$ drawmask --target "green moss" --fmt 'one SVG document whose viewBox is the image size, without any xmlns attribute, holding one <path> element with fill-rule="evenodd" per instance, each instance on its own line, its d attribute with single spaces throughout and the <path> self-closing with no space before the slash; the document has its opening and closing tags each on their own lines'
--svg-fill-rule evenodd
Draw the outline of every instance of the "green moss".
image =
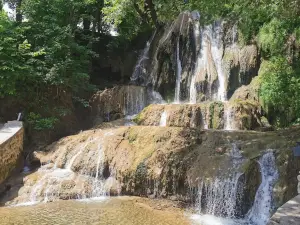
<svg viewBox="0 0 300 225">
<path fill-rule="evenodd" d="M 224 111 L 224 106 L 222 102 L 214 102 L 209 105 L 209 120 L 210 122 L 209 127 L 213 129 L 218 129 L 222 128 L 223 119 Z"/>
<path fill-rule="evenodd" d="M 138 134 L 131 129 L 129 129 L 128 139 L 129 143 L 132 143 L 136 141 L 138 136 Z"/>
<path fill-rule="evenodd" d="M 153 107 L 153 105 L 150 105 L 146 107 L 142 110 L 143 111 L 139 113 L 133 120 L 135 123 L 140 124 L 145 120 L 145 114 L 147 111 L 151 111 L 151 107 Z"/>
</svg>

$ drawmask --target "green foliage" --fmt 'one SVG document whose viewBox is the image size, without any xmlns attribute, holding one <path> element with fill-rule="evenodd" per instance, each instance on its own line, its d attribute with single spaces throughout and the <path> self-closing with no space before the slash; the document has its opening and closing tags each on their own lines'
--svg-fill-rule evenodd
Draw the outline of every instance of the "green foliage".
<svg viewBox="0 0 300 225">
<path fill-rule="evenodd" d="M 278 19 L 274 18 L 276 19 L 271 20 L 271 22 L 264 24 L 262 28 L 260 30 L 258 36 L 259 43 L 263 51 L 264 51 L 272 55 L 278 54 L 283 52 L 285 43 L 287 38 L 287 31 L 284 26 L 283 22 Z"/>
<path fill-rule="evenodd" d="M 46 130 L 50 130 L 54 129 L 55 125 L 58 121 L 58 119 L 54 117 L 43 118 L 40 114 L 35 114 L 37 113 L 30 112 L 27 118 L 28 123 L 32 125 L 34 129 L 39 131 Z"/>
<path fill-rule="evenodd" d="M 268 106 L 271 107 L 275 118 L 274 119 L 278 126 L 285 126 L 294 120 L 300 117 L 300 74 L 299 69 L 295 68 L 288 64 L 287 59 L 282 57 L 273 57 L 270 61 L 262 73 L 263 83 L 262 82 L 261 93 L 263 99 Z"/>
<path fill-rule="evenodd" d="M 77 97 L 73 97 L 73 100 L 76 102 L 81 104 L 84 108 L 88 108 L 89 106 L 89 102 L 87 100 Z"/>
</svg>

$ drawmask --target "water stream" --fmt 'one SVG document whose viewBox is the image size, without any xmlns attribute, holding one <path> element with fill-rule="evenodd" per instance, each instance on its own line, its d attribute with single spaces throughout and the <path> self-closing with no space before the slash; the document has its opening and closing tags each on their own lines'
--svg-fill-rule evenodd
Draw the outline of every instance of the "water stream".
<svg viewBox="0 0 300 225">
<path fill-rule="evenodd" d="M 164 127 L 168 126 L 167 125 L 167 113 L 168 112 L 164 111 L 161 116 L 161 117 L 160 121 L 159 126 Z"/>
<path fill-rule="evenodd" d="M 212 181 L 201 181 L 199 185 L 198 199 L 196 205 L 198 214 L 191 217 L 196 222 L 202 225 L 265 225 L 269 220 L 272 208 L 272 199 L 273 187 L 278 177 L 278 173 L 276 167 L 274 155 L 272 151 L 267 151 L 258 161 L 260 169 L 262 180 L 256 194 L 253 206 L 245 216 L 244 218 L 238 220 L 235 216 L 237 204 L 241 199 L 242 194 L 241 191 L 241 185 L 239 185 L 239 179 L 242 173 L 234 173 L 229 178 L 221 179 L 218 178 Z M 237 150 L 234 150 L 236 156 Z"/>
<path fill-rule="evenodd" d="M 153 40 L 156 34 L 156 29 L 155 31 L 152 35 L 150 39 L 146 44 L 146 46 L 140 56 L 138 60 L 134 69 L 134 71 L 130 79 L 131 79 L 132 82 L 138 82 L 138 79 L 147 75 L 147 71 L 146 67 L 149 59 L 149 51 Z"/>
<path fill-rule="evenodd" d="M 176 79 L 175 96 L 174 102 L 176 103 L 180 103 L 180 96 L 181 82 L 181 78 L 182 68 L 180 58 L 180 54 L 179 39 L 177 40 L 176 57 L 177 62 Z"/>
<path fill-rule="evenodd" d="M 234 118 L 234 111 L 230 107 L 228 102 L 225 102 L 224 105 L 224 120 L 225 124 L 224 126 L 224 130 L 236 130 Z"/>
</svg>

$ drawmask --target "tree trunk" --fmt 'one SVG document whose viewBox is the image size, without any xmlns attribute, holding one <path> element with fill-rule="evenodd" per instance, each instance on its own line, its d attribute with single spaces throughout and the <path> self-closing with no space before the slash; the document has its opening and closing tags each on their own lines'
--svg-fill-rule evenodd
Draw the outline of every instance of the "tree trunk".
<svg viewBox="0 0 300 225">
<path fill-rule="evenodd" d="M 83 25 L 84 31 L 89 31 L 90 29 L 91 23 L 90 19 L 84 18 L 83 21 Z"/>
<path fill-rule="evenodd" d="M 148 16 L 147 17 L 147 12 L 144 12 L 142 11 L 137 3 L 137 0 L 134 0 L 134 7 L 137 12 L 141 18 L 143 23 L 149 23 Z"/>
<path fill-rule="evenodd" d="M 149 11 L 153 22 L 158 29 L 159 25 L 157 14 L 155 8 L 155 6 L 152 0 L 145 0 L 145 7 L 147 10 L 145 11 Z"/>
<path fill-rule="evenodd" d="M 17 23 L 21 23 L 22 21 L 22 17 L 23 17 L 21 9 L 22 4 L 22 0 L 17 0 L 16 5 L 16 21 Z"/>
</svg>

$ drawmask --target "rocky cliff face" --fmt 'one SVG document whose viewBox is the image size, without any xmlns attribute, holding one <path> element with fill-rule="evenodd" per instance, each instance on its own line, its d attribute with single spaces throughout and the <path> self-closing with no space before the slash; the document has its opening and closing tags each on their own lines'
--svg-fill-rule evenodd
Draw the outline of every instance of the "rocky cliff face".
<svg viewBox="0 0 300 225">
<path fill-rule="evenodd" d="M 95 120 L 94 123 L 100 123 L 104 121 L 111 121 L 122 118 L 126 115 L 133 115 L 139 112 L 148 104 L 149 98 L 148 99 L 146 88 L 137 86 L 116 86 L 116 87 L 99 92 L 94 95 L 91 100 L 90 103 L 92 110 L 92 115 Z"/>
<path fill-rule="evenodd" d="M 191 101 L 193 103 L 210 100 L 224 100 L 228 99 L 232 96 L 236 89 L 243 85 L 248 85 L 251 81 L 253 77 L 257 76 L 260 64 L 260 56 L 258 48 L 254 45 L 244 46 L 239 46 L 237 29 L 236 25 L 225 21 L 217 21 L 211 25 L 202 27 L 200 24 L 200 14 L 194 13 L 184 12 L 171 25 L 161 30 L 156 31 L 155 36 L 151 40 L 148 54 L 150 59 L 144 67 L 147 73 L 136 74 L 133 81 L 137 84 L 151 86 L 163 96 L 166 101 L 173 101 L 175 97 L 175 89 L 178 88 L 180 101 Z"/>
<path fill-rule="evenodd" d="M 260 67 L 260 57 L 258 48 L 254 45 L 240 46 L 238 41 L 239 39 L 236 25 L 227 21 L 217 21 L 210 25 L 204 26 L 200 25 L 200 15 L 195 12 L 184 12 L 171 24 L 154 32 L 137 62 L 130 82 L 140 86 L 120 86 L 97 93 L 92 100 L 93 117 L 100 122 L 117 119 L 127 115 L 137 114 L 146 106 L 154 102 L 149 99 L 149 92 L 155 92 L 171 105 L 154 105 L 147 107 L 135 120 L 139 125 L 156 126 L 161 125 L 183 127 L 199 127 L 209 129 L 244 130 L 270 129 L 258 96 L 258 90 L 251 89 Z M 160 103 L 164 101 L 153 101 Z"/>
<path fill-rule="evenodd" d="M 270 127 L 267 121 L 262 116 L 262 111 L 258 102 L 247 100 L 237 99 L 233 99 L 229 102 L 206 102 L 195 104 L 168 104 L 150 105 L 143 110 L 134 120 L 138 125 L 149 126 L 164 126 L 185 127 L 199 127 L 203 129 L 217 129 L 240 130 L 268 129 Z M 163 116 L 165 116 L 165 121 L 164 125 L 160 124 L 162 123 Z"/>
</svg>

